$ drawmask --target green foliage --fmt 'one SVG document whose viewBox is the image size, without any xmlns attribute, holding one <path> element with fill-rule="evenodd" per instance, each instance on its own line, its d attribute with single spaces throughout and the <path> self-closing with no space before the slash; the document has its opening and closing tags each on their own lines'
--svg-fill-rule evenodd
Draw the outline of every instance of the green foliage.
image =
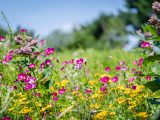
<svg viewBox="0 0 160 120">
<path fill-rule="evenodd" d="M 76 30 L 76 28 L 70 33 L 64 33 L 59 31 L 55 31 L 48 36 L 47 39 L 47 45 L 51 47 L 61 48 L 68 48 L 68 49 L 80 47 L 78 48 L 96 48 L 100 49 L 109 48 L 107 49 L 114 48 L 119 48 L 123 46 L 126 42 L 127 41 L 126 39 L 125 24 L 123 20 L 118 16 L 101 14 L 99 17 L 90 23 L 82 25 L 78 28 Z M 116 29 L 117 27 L 118 24 L 118 29 Z"/>
</svg>

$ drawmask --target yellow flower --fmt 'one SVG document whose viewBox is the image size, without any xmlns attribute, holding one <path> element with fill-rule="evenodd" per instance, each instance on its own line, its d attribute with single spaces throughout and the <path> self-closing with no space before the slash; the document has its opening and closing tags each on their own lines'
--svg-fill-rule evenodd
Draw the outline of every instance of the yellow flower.
<svg viewBox="0 0 160 120">
<path fill-rule="evenodd" d="M 9 108 L 8 111 L 11 111 L 15 108 Z"/>
<path fill-rule="evenodd" d="M 105 120 L 106 119 L 107 111 L 103 111 L 95 115 L 94 120 Z"/>
<path fill-rule="evenodd" d="M 64 79 L 63 81 L 62 79 L 61 86 L 66 86 L 66 84 L 70 81 L 66 79 Z"/>
<path fill-rule="evenodd" d="M 116 87 L 118 88 L 116 89 L 121 90 L 125 90 L 124 86 L 120 85 Z"/>
<path fill-rule="evenodd" d="M 128 88 L 126 88 L 124 92 L 124 94 L 130 94 L 131 92 L 132 91 Z"/>
<path fill-rule="evenodd" d="M 91 104 L 90 107 L 90 109 L 97 109 L 101 106 L 99 104 L 95 103 L 96 104 Z"/>
<path fill-rule="evenodd" d="M 140 112 L 135 115 L 139 117 L 146 118 L 148 116 L 147 113 L 148 112 Z"/>
<path fill-rule="evenodd" d="M 123 98 L 118 98 L 117 101 L 120 105 L 121 104 L 125 102 L 126 100 Z"/>
<path fill-rule="evenodd" d="M 25 107 L 19 112 L 25 114 L 31 112 L 31 109 L 30 109 L 26 107 Z"/>
<path fill-rule="evenodd" d="M 97 72 L 97 74 L 96 72 L 94 76 L 96 77 L 100 75 L 101 74 Z"/>
<path fill-rule="evenodd" d="M 50 89 L 52 91 L 54 91 L 55 90 L 53 86 L 51 86 Z"/>
<path fill-rule="evenodd" d="M 109 115 L 113 116 L 117 113 L 114 112 L 110 112 Z"/>
</svg>

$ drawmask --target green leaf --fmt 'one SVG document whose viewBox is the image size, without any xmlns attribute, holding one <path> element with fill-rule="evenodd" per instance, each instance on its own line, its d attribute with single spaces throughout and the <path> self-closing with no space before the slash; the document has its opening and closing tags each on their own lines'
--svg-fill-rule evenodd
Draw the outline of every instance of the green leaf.
<svg viewBox="0 0 160 120">
<path fill-rule="evenodd" d="M 154 62 L 158 60 L 160 60 L 160 55 L 158 54 L 156 55 L 147 57 L 146 59 L 145 57 L 143 62 L 144 64 L 150 62 Z"/>
<path fill-rule="evenodd" d="M 151 81 L 145 84 L 144 86 L 148 88 L 153 92 L 158 91 L 156 90 L 160 90 L 160 81 L 158 80 L 153 80 L 155 81 Z"/>
<path fill-rule="evenodd" d="M 48 80 L 44 85 L 48 90 L 51 84 L 51 80 Z"/>
<path fill-rule="evenodd" d="M 147 24 L 143 27 L 143 31 L 146 32 L 150 32 L 153 36 L 157 36 L 157 32 L 156 28 L 151 25 Z"/>
</svg>

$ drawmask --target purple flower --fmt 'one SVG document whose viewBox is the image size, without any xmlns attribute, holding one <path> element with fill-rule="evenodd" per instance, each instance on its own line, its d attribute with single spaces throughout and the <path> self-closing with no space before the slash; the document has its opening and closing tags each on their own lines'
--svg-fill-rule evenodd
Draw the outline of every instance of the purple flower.
<svg viewBox="0 0 160 120">
<path fill-rule="evenodd" d="M 66 89 L 62 88 L 63 89 L 59 89 L 58 93 L 60 94 L 64 94 Z"/>
<path fill-rule="evenodd" d="M 6 39 L 2 36 L 0 36 L 0 42 L 5 40 Z"/>
<path fill-rule="evenodd" d="M 32 63 L 32 64 L 29 65 L 29 68 L 34 68 L 36 65 Z"/>
<path fill-rule="evenodd" d="M 3 120 L 11 120 L 11 118 L 6 116 L 1 119 Z"/>
<path fill-rule="evenodd" d="M 46 55 L 47 56 L 54 53 L 55 49 L 53 48 L 48 48 L 44 50 L 44 51 Z"/>
<path fill-rule="evenodd" d="M 18 79 L 19 81 L 24 80 L 27 78 L 27 75 L 23 73 L 21 73 L 18 75 Z"/>
<path fill-rule="evenodd" d="M 117 82 L 119 78 L 118 76 L 114 76 L 116 77 L 112 78 L 112 82 Z"/>
<path fill-rule="evenodd" d="M 21 34 L 22 33 L 26 33 L 27 31 L 27 29 L 20 29 Z"/>
<path fill-rule="evenodd" d="M 56 101 L 60 98 L 57 97 L 53 97 L 52 100 Z"/>
</svg>

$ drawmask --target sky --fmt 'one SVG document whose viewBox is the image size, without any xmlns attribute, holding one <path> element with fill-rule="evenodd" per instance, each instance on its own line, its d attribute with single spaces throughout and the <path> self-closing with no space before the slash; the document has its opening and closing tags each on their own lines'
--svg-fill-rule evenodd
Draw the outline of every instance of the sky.
<svg viewBox="0 0 160 120">
<path fill-rule="evenodd" d="M 67 32 L 72 31 L 73 27 L 88 23 L 94 20 L 95 19 L 102 13 L 111 14 L 109 13 L 117 14 L 119 9 L 123 10 L 125 9 L 124 4 L 125 6 L 124 0 L 0 0 L 0 10 L 3 11 L 9 22 L 12 28 L 14 29 L 19 25 L 27 29 L 31 29 L 35 31 L 37 35 L 39 34 L 43 37 L 48 35 L 49 34 L 54 30 L 59 29 L 64 31 Z M 2 17 L 1 15 L 0 18 L 0 25 L 2 25 L 5 29 L 7 26 L 5 22 Z"/>
</svg>

